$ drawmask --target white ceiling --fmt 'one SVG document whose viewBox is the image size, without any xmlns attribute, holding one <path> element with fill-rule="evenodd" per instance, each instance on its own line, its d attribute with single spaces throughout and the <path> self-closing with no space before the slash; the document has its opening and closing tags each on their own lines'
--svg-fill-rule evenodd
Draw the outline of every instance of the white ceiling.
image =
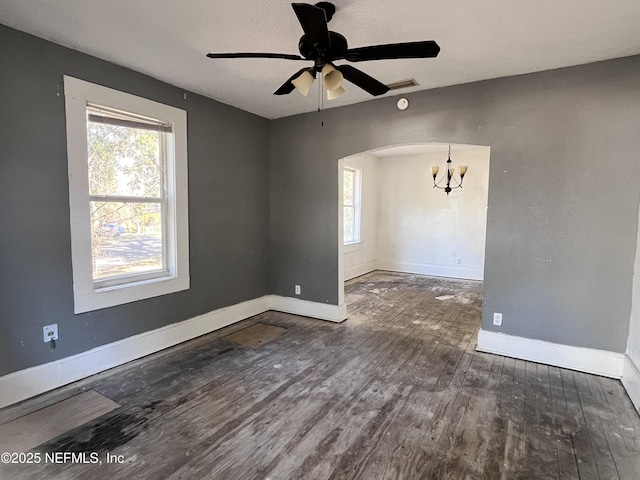
<svg viewBox="0 0 640 480">
<path fill-rule="evenodd" d="M 279 0 L 182 0 L 1 0 L 0 5 L 0 23 L 130 68 L 175 85 L 268 118 L 276 118 L 317 110 L 318 96 L 316 90 L 305 97 L 296 92 L 278 98 L 272 94 L 283 82 L 307 63 L 275 59 L 207 59 L 205 53 L 249 51 L 298 54 L 297 45 L 302 32 L 289 1 Z M 397 0 L 335 0 L 337 11 L 329 27 L 347 37 L 350 47 L 422 40 L 436 40 L 442 49 L 437 59 L 383 60 L 354 64 L 386 84 L 414 77 L 419 86 L 386 94 L 391 95 L 626 56 L 640 54 L 640 0 L 473 0 Z M 367 94 L 345 81 L 346 94 L 340 99 L 324 103 L 324 109 L 373 99 Z"/>
</svg>

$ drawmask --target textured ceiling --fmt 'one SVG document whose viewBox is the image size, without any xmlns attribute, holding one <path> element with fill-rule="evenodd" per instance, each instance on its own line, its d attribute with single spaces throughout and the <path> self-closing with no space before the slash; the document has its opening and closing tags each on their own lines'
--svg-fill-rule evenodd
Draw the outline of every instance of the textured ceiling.
<svg viewBox="0 0 640 480">
<path fill-rule="evenodd" d="M 248 51 L 298 54 L 297 44 L 302 32 L 289 2 L 282 0 L 252 0 L 236 2 L 217 0 L 1 0 L 0 5 L 0 23 L 130 68 L 175 85 L 268 118 L 276 118 L 316 110 L 319 102 L 315 89 L 307 98 L 297 92 L 281 97 L 271 95 L 283 82 L 306 63 L 276 59 L 206 59 L 205 53 Z M 525 1 L 503 0 L 398 0 L 335 0 L 337 11 L 329 27 L 347 37 L 350 47 L 421 40 L 436 40 L 442 49 L 437 59 L 386 60 L 358 63 L 357 67 L 385 83 L 414 78 L 420 86 L 388 93 L 392 95 L 485 79 L 544 70 L 640 53 L 640 0 L 547 0 Z M 371 96 L 345 81 L 346 94 L 338 100 L 323 102 L 325 108 L 371 100 Z"/>
</svg>

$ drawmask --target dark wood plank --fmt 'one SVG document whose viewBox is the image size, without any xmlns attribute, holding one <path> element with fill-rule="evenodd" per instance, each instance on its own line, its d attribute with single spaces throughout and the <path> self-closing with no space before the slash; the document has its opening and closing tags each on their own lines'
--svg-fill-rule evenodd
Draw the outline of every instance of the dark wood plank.
<svg viewBox="0 0 640 480">
<path fill-rule="evenodd" d="M 575 428 L 572 433 L 572 441 L 575 449 L 578 468 L 580 478 L 596 479 L 600 478 L 596 462 L 596 458 L 590 433 L 587 424 L 587 420 L 584 414 L 578 393 L 576 383 L 573 374 L 571 370 L 560 369 L 564 391 L 565 400 L 567 405 L 567 411 L 573 413 L 573 424 Z"/>
<path fill-rule="evenodd" d="M 578 425 L 577 424 L 572 413 L 568 411 L 562 383 L 562 376 L 559 368 L 551 366 L 548 369 L 549 373 L 550 411 L 553 417 L 553 432 L 558 458 L 558 467 L 561 480 L 562 479 L 578 480 L 580 478 L 578 468 L 576 453 L 573 443 L 573 439 Z"/>
<path fill-rule="evenodd" d="M 602 377 L 597 377 L 604 391 L 615 423 L 619 428 L 618 432 L 622 437 L 628 452 L 640 455 L 640 416 L 633 406 L 628 395 L 624 390 L 620 381 Z"/>
<path fill-rule="evenodd" d="M 599 417 L 602 430 L 607 440 L 615 465 L 615 467 L 621 479 L 632 478 L 636 478 L 640 479 L 640 453 L 628 450 L 623 437 L 624 428 L 619 420 L 619 416 L 610 405 L 609 396 L 603 388 L 599 378 L 593 375 L 587 375 L 586 378 L 590 388 L 594 402 L 591 406 L 593 413 Z"/>
</svg>

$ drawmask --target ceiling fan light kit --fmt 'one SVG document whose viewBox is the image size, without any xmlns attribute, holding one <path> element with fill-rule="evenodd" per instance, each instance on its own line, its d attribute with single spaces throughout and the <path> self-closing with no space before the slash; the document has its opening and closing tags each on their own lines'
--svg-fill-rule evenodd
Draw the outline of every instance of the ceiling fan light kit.
<svg viewBox="0 0 640 480">
<path fill-rule="evenodd" d="M 298 77 L 291 81 L 291 82 L 295 87 L 302 95 L 307 96 L 313 84 L 315 79 L 313 75 L 309 72 L 305 70 Z"/>
<path fill-rule="evenodd" d="M 327 98 L 330 100 L 340 97 L 344 94 L 344 90 L 342 87 L 343 75 L 340 71 L 335 68 L 331 64 L 327 64 L 322 67 L 323 83 L 324 87 L 327 91 Z"/>
<path fill-rule="evenodd" d="M 391 89 L 386 85 L 351 65 L 336 65 L 332 62 L 339 60 L 353 62 L 393 59 L 424 58 L 435 58 L 441 49 L 434 40 L 378 45 L 349 49 L 346 38 L 341 34 L 328 30 L 328 24 L 337 10 L 331 2 L 319 2 L 314 5 L 302 3 L 292 3 L 292 7 L 302 27 L 304 34 L 299 40 L 298 47 L 301 56 L 289 54 L 273 53 L 208 53 L 207 58 L 275 58 L 291 60 L 314 61 L 313 67 L 305 68 L 296 73 L 274 92 L 275 95 L 286 95 L 297 89 L 306 97 L 318 72 L 322 73 L 324 86 L 327 90 L 327 98 L 331 100 L 344 95 L 343 78 L 374 96 L 383 95 Z"/>
<path fill-rule="evenodd" d="M 327 99 L 329 100 L 333 100 L 338 98 L 342 96 L 345 92 L 344 88 L 340 87 L 335 88 L 337 89 L 327 90 Z"/>
</svg>

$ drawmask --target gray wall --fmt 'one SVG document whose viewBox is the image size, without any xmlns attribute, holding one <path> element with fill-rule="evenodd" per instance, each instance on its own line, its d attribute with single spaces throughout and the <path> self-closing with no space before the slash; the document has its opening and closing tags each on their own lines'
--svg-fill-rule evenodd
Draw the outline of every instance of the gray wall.
<svg viewBox="0 0 640 480">
<path fill-rule="evenodd" d="M 272 293 L 292 296 L 293 284 L 302 284 L 302 299 L 337 304 L 338 222 L 337 159 L 389 144 L 432 141 L 491 146 L 485 277 L 483 329 L 570 345 L 625 352 L 631 307 L 631 293 L 640 189 L 640 56 L 588 65 L 408 94 L 411 105 L 404 113 L 395 108 L 397 97 L 383 98 L 348 107 L 276 120 L 271 122 L 271 257 L 270 280 Z M 491 326 L 492 312 L 503 312 L 503 328 Z M 431 180 L 425 170 L 425 189 Z"/>
<path fill-rule="evenodd" d="M 269 121 L 189 92 L 183 100 L 184 91 L 148 77 L 0 25 L 0 375 L 75 354 L 114 341 L 268 293 L 269 213 Z M 190 260 L 191 288 L 187 291 L 79 315 L 73 315 L 73 303 L 63 80 L 63 73 L 184 109 L 188 116 Z M 58 322 L 60 338 L 54 351 L 42 340 L 42 325 Z"/>
</svg>

